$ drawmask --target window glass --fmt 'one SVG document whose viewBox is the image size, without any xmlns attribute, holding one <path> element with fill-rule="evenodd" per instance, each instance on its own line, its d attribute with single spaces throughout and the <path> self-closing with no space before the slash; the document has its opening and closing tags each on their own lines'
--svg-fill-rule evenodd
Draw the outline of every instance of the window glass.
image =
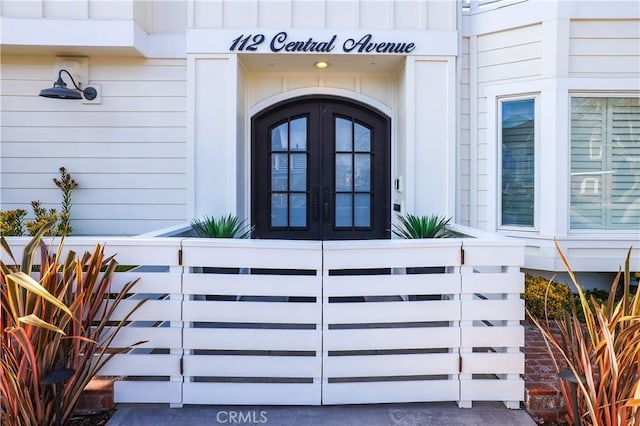
<svg viewBox="0 0 640 426">
<path fill-rule="evenodd" d="M 640 98 L 572 97 L 571 102 L 571 158 L 570 229 L 640 229 Z"/>
<path fill-rule="evenodd" d="M 501 102 L 501 157 L 501 226 L 530 227 L 534 227 L 535 196 L 535 99 L 524 99 L 523 100 L 507 101 Z"/>
<path fill-rule="evenodd" d="M 308 149 L 307 144 L 307 117 L 298 117 L 280 124 L 271 130 L 271 171 L 271 219 L 270 223 L 271 227 L 290 228 L 307 226 L 308 167 L 307 163 Z"/>
</svg>

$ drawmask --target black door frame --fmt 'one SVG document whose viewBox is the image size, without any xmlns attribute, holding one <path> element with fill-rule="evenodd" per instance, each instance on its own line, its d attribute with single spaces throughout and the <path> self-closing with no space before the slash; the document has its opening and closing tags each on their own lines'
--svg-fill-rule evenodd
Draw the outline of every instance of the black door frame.
<svg viewBox="0 0 640 426">
<path fill-rule="evenodd" d="M 260 238 L 287 239 L 315 239 L 336 240 L 359 239 L 390 239 L 391 201 L 391 118 L 374 107 L 352 99 L 333 95 L 304 95 L 276 103 L 256 113 L 251 119 L 251 222 L 264 232 L 255 231 L 253 237 Z M 345 108 L 362 117 L 363 122 L 375 121 L 378 127 L 373 139 L 380 138 L 379 142 L 372 140 L 372 144 L 380 143 L 375 150 L 372 146 L 373 156 L 383 155 L 383 161 L 372 160 L 376 168 L 373 172 L 371 184 L 374 190 L 372 205 L 372 220 L 371 229 L 348 229 L 332 228 L 335 212 L 330 208 L 330 220 L 324 219 L 313 225 L 313 208 L 312 203 L 317 202 L 317 194 L 312 194 L 312 189 L 307 184 L 309 191 L 307 199 L 307 235 L 301 235 L 306 231 L 265 229 L 271 228 L 265 224 L 265 208 L 270 212 L 270 202 L 267 198 L 269 194 L 262 194 L 265 199 L 257 203 L 259 180 L 269 177 L 257 172 L 260 168 L 259 161 L 265 162 L 265 158 L 257 158 L 259 154 L 264 154 L 264 148 L 259 149 L 257 143 L 263 135 L 259 135 L 259 123 L 265 118 L 275 114 L 291 112 L 302 105 L 323 107 L 323 111 L 317 110 L 317 117 L 308 123 L 309 133 L 321 134 L 317 147 L 310 146 L 309 150 L 320 149 L 322 165 L 318 168 L 326 170 L 334 154 L 333 149 L 324 149 L 318 145 L 326 138 L 325 131 L 333 131 L 330 112 L 338 112 Z M 312 181 L 319 178 L 314 166 L 309 166 L 308 179 Z M 308 234 L 317 231 L 322 237 L 310 237 Z M 325 181 L 336 178 L 324 176 Z M 326 196 L 321 188 L 321 197 Z"/>
</svg>

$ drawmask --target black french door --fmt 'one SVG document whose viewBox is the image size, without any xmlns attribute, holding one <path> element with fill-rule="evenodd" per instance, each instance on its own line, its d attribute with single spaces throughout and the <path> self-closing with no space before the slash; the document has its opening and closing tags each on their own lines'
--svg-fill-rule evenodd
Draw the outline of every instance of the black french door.
<svg viewBox="0 0 640 426">
<path fill-rule="evenodd" d="M 254 238 L 329 240 L 389 238 L 390 216 L 390 122 L 386 116 L 361 104 L 332 97 L 304 97 L 272 107 L 252 119 L 252 223 L 255 227 Z"/>
</svg>

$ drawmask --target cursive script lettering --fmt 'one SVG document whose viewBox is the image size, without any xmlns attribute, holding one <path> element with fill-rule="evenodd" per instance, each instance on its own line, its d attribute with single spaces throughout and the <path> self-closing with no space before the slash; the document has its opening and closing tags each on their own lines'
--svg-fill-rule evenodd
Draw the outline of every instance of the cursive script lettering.
<svg viewBox="0 0 640 426">
<path fill-rule="evenodd" d="M 299 53 L 326 53 L 331 52 L 335 49 L 338 36 L 334 33 L 329 39 L 319 40 L 309 37 L 305 40 L 290 40 L 288 32 L 282 31 L 274 35 L 269 42 L 269 51 L 276 53 L 282 52 Z M 413 42 L 405 42 L 375 41 L 372 34 L 366 34 L 358 39 L 352 38 L 346 39 L 342 44 L 342 51 L 346 53 L 375 53 L 398 54 L 408 54 L 415 50 L 416 46 Z M 262 49 L 263 43 L 267 41 L 267 37 L 261 33 L 256 34 L 242 34 L 233 40 L 229 46 L 229 51 L 248 52 L 256 52 Z"/>
<path fill-rule="evenodd" d="M 351 38 L 346 40 L 343 45 L 343 50 L 348 53 L 355 50 L 359 53 L 411 53 L 415 48 L 415 43 L 395 42 L 372 42 L 372 34 L 368 34 L 357 40 Z"/>
<path fill-rule="evenodd" d="M 283 31 L 275 35 L 271 41 L 270 46 L 272 52 L 279 52 L 284 50 L 286 52 L 330 52 L 335 48 L 334 44 L 337 36 L 333 35 L 329 41 L 317 41 L 310 37 L 305 41 L 287 41 L 288 37 L 287 33 Z"/>
</svg>

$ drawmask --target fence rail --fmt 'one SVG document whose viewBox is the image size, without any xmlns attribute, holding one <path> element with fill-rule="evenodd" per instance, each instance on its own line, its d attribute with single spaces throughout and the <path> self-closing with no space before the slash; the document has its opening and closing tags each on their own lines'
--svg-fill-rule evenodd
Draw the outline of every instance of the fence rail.
<svg viewBox="0 0 640 426">
<path fill-rule="evenodd" d="M 135 291 L 115 314 L 120 318 L 142 298 L 147 300 L 117 337 L 114 346 L 141 342 L 126 354 L 117 355 L 103 369 L 100 374 L 120 377 L 115 386 L 116 402 L 166 403 L 178 407 L 184 404 L 285 404 L 302 405 L 431 401 L 456 401 L 464 408 L 476 401 L 504 401 L 509 408 L 517 408 L 524 397 L 524 356 L 520 350 L 523 345 L 523 275 L 519 269 L 524 259 L 524 244 L 515 240 L 478 238 L 411 240 L 336 241 L 217 240 L 190 238 L 98 238 L 72 237 L 65 239 L 65 249 L 81 253 L 99 243 L 122 264 L 133 268 L 116 274 L 112 291 L 117 293 L 128 280 L 140 279 Z M 10 238 L 10 245 L 19 253 L 27 238 Z"/>
</svg>

